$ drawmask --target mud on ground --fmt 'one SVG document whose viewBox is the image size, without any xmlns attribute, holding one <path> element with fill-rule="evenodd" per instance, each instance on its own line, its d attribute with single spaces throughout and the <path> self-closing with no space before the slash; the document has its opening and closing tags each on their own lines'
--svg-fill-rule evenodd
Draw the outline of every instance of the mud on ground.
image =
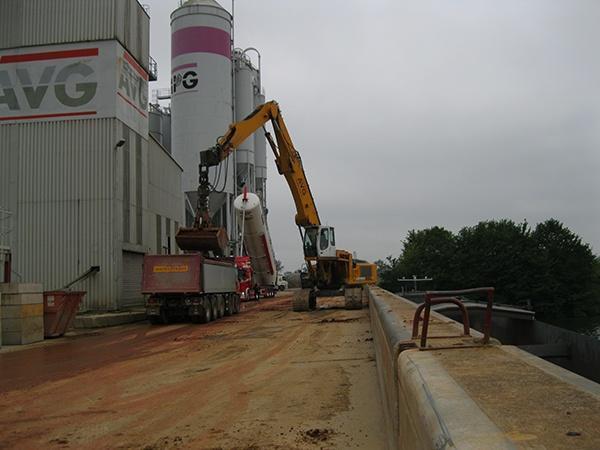
<svg viewBox="0 0 600 450">
<path fill-rule="evenodd" d="M 0 353 L 0 448 L 109 448 L 168 449 L 172 448 L 239 449 L 385 448 L 374 356 L 367 310 L 349 311 L 338 309 L 344 302 L 339 298 L 320 299 L 322 309 L 308 313 L 295 313 L 290 310 L 290 293 L 272 299 L 245 304 L 245 312 L 207 325 L 179 324 L 153 327 L 144 323 L 80 334 L 25 350 Z"/>
</svg>

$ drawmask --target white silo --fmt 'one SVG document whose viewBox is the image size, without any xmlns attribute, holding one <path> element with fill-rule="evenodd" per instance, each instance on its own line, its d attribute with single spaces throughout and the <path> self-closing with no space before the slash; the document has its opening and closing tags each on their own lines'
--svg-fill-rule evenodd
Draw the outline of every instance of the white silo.
<svg viewBox="0 0 600 450">
<path fill-rule="evenodd" d="M 232 101 L 232 75 L 231 44 L 232 16 L 215 0 L 189 0 L 171 14 L 172 44 L 171 62 L 172 66 L 171 100 L 172 116 L 172 141 L 173 155 L 184 169 L 182 185 L 189 198 L 188 211 L 195 209 L 195 193 L 198 183 L 199 152 L 214 145 L 218 137 L 225 133 L 233 118 Z M 211 209 L 217 223 L 232 231 L 230 208 L 234 191 L 235 160 L 231 157 L 218 168 L 211 169 L 210 179 L 217 190 L 225 193 L 211 196 Z"/>
<path fill-rule="evenodd" d="M 236 122 L 242 120 L 254 110 L 254 92 L 256 81 L 256 71 L 247 55 L 239 49 L 234 50 L 234 69 L 235 89 L 234 93 Z M 255 191 L 254 144 L 254 137 L 248 137 L 238 148 L 236 152 L 237 172 L 238 186 L 246 185 L 251 193 Z"/>
</svg>

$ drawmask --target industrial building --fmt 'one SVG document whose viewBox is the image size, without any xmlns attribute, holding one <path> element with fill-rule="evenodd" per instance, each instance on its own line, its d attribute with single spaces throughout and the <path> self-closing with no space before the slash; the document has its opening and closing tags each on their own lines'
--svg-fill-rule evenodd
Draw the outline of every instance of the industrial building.
<svg viewBox="0 0 600 450">
<path fill-rule="evenodd" d="M 1 245 L 11 249 L 13 281 L 42 283 L 46 290 L 59 289 L 95 265 L 100 271 L 78 284 L 77 288 L 88 291 L 82 309 L 103 310 L 122 309 L 141 304 L 140 284 L 143 253 L 174 251 L 173 236 L 183 216 L 183 198 L 180 187 L 182 169 L 161 144 L 148 134 L 148 81 L 157 78 L 149 56 L 149 17 L 137 0 L 65 0 L 49 2 L 42 0 L 7 0 L 0 5 L 0 206 L 3 213 Z"/>
<path fill-rule="evenodd" d="M 169 106 L 149 105 L 149 82 L 157 80 L 157 68 L 149 53 L 150 16 L 138 0 L 5 0 L 0 3 L 0 246 L 3 260 L 11 260 L 12 281 L 41 283 L 46 290 L 59 289 L 93 267 L 100 268 L 75 286 L 87 292 L 82 309 L 96 311 L 125 309 L 144 304 L 140 289 L 143 255 L 147 253 L 177 253 L 174 236 L 181 224 L 192 222 L 195 212 L 199 151 L 212 146 L 232 121 L 243 118 L 265 99 L 260 80 L 260 55 L 256 66 L 249 57 L 256 49 L 235 49 L 232 39 L 233 16 L 213 0 L 193 0 L 182 2 L 172 15 L 172 74 Z M 214 184 L 209 204 L 216 224 L 226 227 L 233 245 L 238 238 L 232 201 L 245 185 L 258 194 L 266 208 L 266 144 L 264 136 L 258 134 L 212 173 Z"/>
</svg>

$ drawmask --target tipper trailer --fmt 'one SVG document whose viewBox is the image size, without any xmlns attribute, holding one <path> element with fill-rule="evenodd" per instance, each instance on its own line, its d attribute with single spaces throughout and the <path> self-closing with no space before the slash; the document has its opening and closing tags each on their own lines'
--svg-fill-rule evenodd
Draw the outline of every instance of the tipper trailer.
<svg viewBox="0 0 600 450">
<path fill-rule="evenodd" d="M 240 298 L 236 287 L 237 270 L 232 259 L 211 259 L 199 254 L 183 254 L 181 255 L 145 255 L 142 282 L 142 293 L 148 295 L 146 302 L 146 313 L 151 323 L 157 324 L 161 323 L 165 324 L 174 319 L 190 318 L 193 322 L 206 323 L 224 316 L 238 313 L 240 309 Z"/>
<path fill-rule="evenodd" d="M 266 220 L 261 204 L 261 200 L 256 194 L 250 193 L 244 187 L 244 192 L 234 200 L 234 205 L 240 226 L 240 246 L 235 261 L 238 268 L 240 292 L 243 300 L 257 300 L 261 298 L 274 297 L 278 289 L 277 281 L 278 277 L 272 243 Z"/>
</svg>

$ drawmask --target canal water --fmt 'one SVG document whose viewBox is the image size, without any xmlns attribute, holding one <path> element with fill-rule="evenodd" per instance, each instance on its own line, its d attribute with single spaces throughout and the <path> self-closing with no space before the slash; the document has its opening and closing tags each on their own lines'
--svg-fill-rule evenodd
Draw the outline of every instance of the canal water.
<svg viewBox="0 0 600 450">
<path fill-rule="evenodd" d="M 549 323 L 572 331 L 586 335 L 595 337 L 600 340 L 600 316 L 594 316 L 590 317 L 561 319 L 550 319 L 545 321 Z"/>
</svg>

